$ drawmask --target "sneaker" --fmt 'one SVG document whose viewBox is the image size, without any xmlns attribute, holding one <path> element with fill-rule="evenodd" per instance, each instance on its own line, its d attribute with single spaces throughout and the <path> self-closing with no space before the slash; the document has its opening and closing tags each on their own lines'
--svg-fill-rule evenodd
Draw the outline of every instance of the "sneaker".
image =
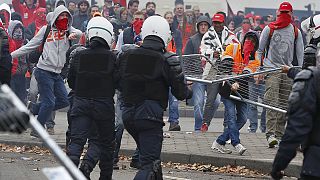
<svg viewBox="0 0 320 180">
<path fill-rule="evenodd" d="M 211 149 L 218 151 L 219 153 L 226 154 L 230 154 L 233 152 L 229 149 L 228 149 L 223 145 L 221 145 L 215 141 L 214 141 L 211 147 Z"/>
<path fill-rule="evenodd" d="M 170 123 L 169 130 L 170 131 L 181 131 L 181 128 L 179 124 L 177 123 Z"/>
<path fill-rule="evenodd" d="M 139 169 L 141 168 L 141 164 L 137 161 L 131 161 L 130 163 L 130 167 L 134 168 Z"/>
<path fill-rule="evenodd" d="M 55 128 L 47 128 L 47 131 L 49 135 L 54 135 L 55 134 L 54 129 Z"/>
<path fill-rule="evenodd" d="M 238 155 L 243 155 L 243 153 L 247 150 L 243 145 L 239 143 L 238 145 L 234 146 L 236 151 L 240 154 Z"/>
<path fill-rule="evenodd" d="M 267 138 L 267 139 L 269 147 L 270 148 L 274 148 L 277 144 L 278 146 L 278 140 L 274 137 L 276 136 L 272 135 Z"/>
<path fill-rule="evenodd" d="M 30 134 L 31 137 L 38 138 L 40 137 L 38 133 L 36 131 L 32 130 Z"/>
<path fill-rule="evenodd" d="M 207 132 L 208 131 L 208 127 L 207 123 L 203 123 L 200 130 L 203 132 Z"/>
</svg>

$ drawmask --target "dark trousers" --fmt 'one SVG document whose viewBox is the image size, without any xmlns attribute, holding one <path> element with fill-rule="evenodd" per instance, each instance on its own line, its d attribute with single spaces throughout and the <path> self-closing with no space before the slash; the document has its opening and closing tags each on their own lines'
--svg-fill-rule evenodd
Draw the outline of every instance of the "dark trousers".
<svg viewBox="0 0 320 180">
<path fill-rule="evenodd" d="M 93 149 L 97 149 L 97 151 L 91 151 L 92 155 L 88 154 L 88 163 L 93 163 L 89 161 L 95 157 L 89 157 L 95 155 L 96 153 L 100 154 L 100 161 L 99 166 L 101 171 L 100 174 L 100 179 L 107 180 L 112 179 L 113 163 L 114 139 L 114 104 L 112 98 L 98 99 L 89 99 L 77 97 L 74 97 L 72 108 L 70 112 L 71 128 L 71 140 L 68 146 L 68 155 L 73 162 L 77 165 L 79 164 L 80 158 L 83 148 L 86 143 L 92 132 L 92 128 L 96 125 L 97 134 L 98 134 L 97 138 L 91 138 L 89 142 Z"/>
<path fill-rule="evenodd" d="M 153 166 L 155 161 L 160 160 L 163 138 L 163 123 L 155 121 L 129 118 L 128 120 L 124 118 L 123 121 L 125 127 L 129 133 L 134 139 L 136 143 L 139 150 L 139 160 L 141 167 L 138 172 L 135 178 L 136 179 L 140 179 L 140 177 L 145 177 L 149 174 L 153 172 Z M 140 174 L 139 178 L 137 176 Z M 145 174 L 143 175 L 141 176 L 141 174 Z"/>
</svg>

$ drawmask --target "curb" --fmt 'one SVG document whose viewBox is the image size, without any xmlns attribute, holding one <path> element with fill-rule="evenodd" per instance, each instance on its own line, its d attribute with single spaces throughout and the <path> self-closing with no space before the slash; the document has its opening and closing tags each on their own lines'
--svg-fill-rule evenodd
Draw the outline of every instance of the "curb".
<svg viewBox="0 0 320 180">
<path fill-rule="evenodd" d="M 250 169 L 257 170 L 263 173 L 267 174 L 271 173 L 272 161 L 259 160 L 251 159 L 241 159 L 231 158 L 227 156 L 221 157 L 206 156 L 190 154 L 177 153 L 167 152 L 161 152 L 161 158 L 163 162 L 171 162 L 187 164 L 192 164 L 196 163 L 205 164 L 211 164 L 218 167 L 230 165 L 239 166 L 244 166 Z M 42 142 L 19 142 L 7 140 L 4 140 L 0 143 L 11 145 L 24 146 L 22 145 L 32 146 L 36 146 L 44 148 L 48 147 Z M 287 176 L 300 177 L 301 165 L 291 164 L 286 168 L 285 173 Z M 129 157 L 132 156 L 135 150 L 133 149 L 120 149 L 119 154 L 124 155 Z M 61 148 L 65 148 L 65 144 L 58 144 Z"/>
</svg>

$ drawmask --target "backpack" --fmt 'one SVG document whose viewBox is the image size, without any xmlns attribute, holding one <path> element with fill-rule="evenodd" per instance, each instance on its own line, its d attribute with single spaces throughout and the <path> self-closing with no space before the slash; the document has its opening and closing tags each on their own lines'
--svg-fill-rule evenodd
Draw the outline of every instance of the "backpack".
<svg viewBox="0 0 320 180">
<path fill-rule="evenodd" d="M 294 42 L 294 54 L 292 64 L 294 66 L 298 66 L 298 62 L 296 54 L 296 45 L 298 34 L 298 29 L 297 27 L 293 25 L 294 29 L 294 37 L 295 35 Z M 272 37 L 275 29 L 271 28 L 270 27 L 269 25 L 269 27 L 270 29 L 267 43 L 266 46 L 266 52 L 265 57 L 269 56 L 268 55 L 270 43 Z M 263 65 L 263 61 L 261 65 L 262 67 Z"/>
</svg>

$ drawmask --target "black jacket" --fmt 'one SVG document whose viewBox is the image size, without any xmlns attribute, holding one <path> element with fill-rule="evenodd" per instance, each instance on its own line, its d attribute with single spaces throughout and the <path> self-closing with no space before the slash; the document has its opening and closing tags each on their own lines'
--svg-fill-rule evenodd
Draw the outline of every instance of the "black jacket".
<svg viewBox="0 0 320 180">
<path fill-rule="evenodd" d="M 288 123 L 286 129 L 279 146 L 279 149 L 274 160 L 272 174 L 273 177 L 277 178 L 277 174 L 286 168 L 291 160 L 296 156 L 296 150 L 301 143 L 303 146 L 304 159 L 301 173 L 302 175 L 311 176 L 320 178 L 320 112 L 320 83 L 319 85 L 320 77 L 320 68 L 310 67 L 307 69 L 302 71 L 296 75 L 292 91 L 289 97 L 289 107 L 287 113 Z"/>
<path fill-rule="evenodd" d="M 109 97 L 113 98 L 117 80 L 116 75 L 117 75 L 115 65 L 116 57 L 110 50 L 109 46 L 105 41 L 100 38 L 95 38 L 90 41 L 89 47 L 76 53 L 70 63 L 70 68 L 68 76 L 68 83 L 70 88 L 74 91 L 76 96 L 91 98 L 101 98 Z"/>
<path fill-rule="evenodd" d="M 1 41 L 0 48 L 0 84 L 5 84 L 10 85 L 11 76 L 12 58 L 9 51 L 9 45 L 8 36 L 4 29 L 0 28 L 0 43 Z"/>
<path fill-rule="evenodd" d="M 126 109 L 124 111 L 124 121 L 126 117 L 127 110 L 132 112 L 128 114 L 135 114 L 133 118 L 140 119 L 145 119 L 154 120 L 158 121 L 163 122 L 163 112 L 166 108 L 168 99 L 167 94 L 169 91 L 169 87 L 171 87 L 171 92 L 178 100 L 182 100 L 187 98 L 191 98 L 192 92 L 188 89 L 184 79 L 184 75 L 181 68 L 179 59 L 173 54 L 169 54 L 165 52 L 165 48 L 161 40 L 157 37 L 150 36 L 145 38 L 141 47 L 134 48 L 120 54 L 117 63 L 119 68 L 120 76 L 120 88 Z M 151 97 L 152 93 L 147 93 L 148 95 L 141 93 L 136 93 L 136 97 L 131 98 L 134 94 L 126 91 L 129 83 L 133 84 L 124 77 L 127 75 L 128 56 L 135 53 L 134 51 L 140 52 L 146 50 L 152 52 L 161 54 L 165 57 L 165 61 L 162 63 L 164 67 L 160 67 L 156 70 L 161 72 L 160 76 L 159 73 L 154 81 L 148 81 L 152 83 L 157 81 L 163 89 L 163 96 L 159 96 L 155 91 L 153 94 L 156 97 Z M 137 102 L 132 102 L 131 99 L 137 100 Z M 143 75 L 143 78 L 149 75 Z M 162 100 L 157 98 L 162 97 Z M 137 84 L 134 82 L 133 86 Z M 140 68 L 146 68 L 145 66 Z M 136 88 L 141 88 L 140 86 Z M 140 73 L 136 73 L 139 75 Z M 139 83 L 139 79 L 137 82 Z"/>
</svg>

